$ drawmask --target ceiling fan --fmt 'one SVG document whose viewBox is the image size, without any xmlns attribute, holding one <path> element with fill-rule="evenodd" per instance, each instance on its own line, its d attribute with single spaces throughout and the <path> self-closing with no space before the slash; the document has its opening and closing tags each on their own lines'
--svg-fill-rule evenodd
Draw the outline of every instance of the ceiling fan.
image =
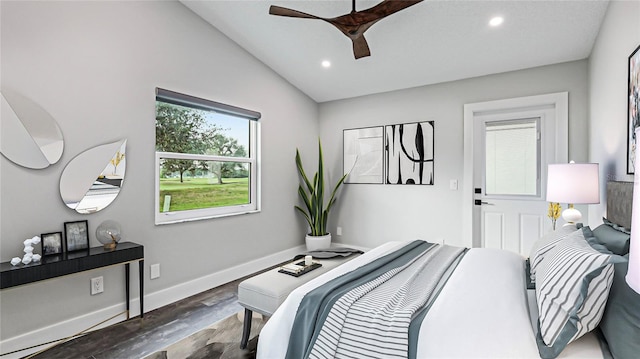
<svg viewBox="0 0 640 359">
<path fill-rule="evenodd" d="M 338 17 L 330 18 L 325 18 L 309 14 L 295 10 L 278 6 L 270 5 L 269 14 L 273 15 L 290 17 L 303 18 L 322 20 L 331 24 L 352 40 L 354 56 L 357 59 L 364 57 L 370 56 L 370 51 L 366 40 L 364 37 L 364 32 L 377 22 L 385 17 L 418 3 L 424 0 L 384 0 L 380 3 L 368 9 L 356 11 L 355 4 L 355 0 L 352 0 L 352 12 Z"/>
</svg>

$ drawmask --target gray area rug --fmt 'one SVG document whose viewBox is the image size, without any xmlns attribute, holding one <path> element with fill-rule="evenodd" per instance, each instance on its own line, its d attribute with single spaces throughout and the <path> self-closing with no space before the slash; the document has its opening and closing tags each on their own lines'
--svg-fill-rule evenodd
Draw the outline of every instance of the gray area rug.
<svg viewBox="0 0 640 359">
<path fill-rule="evenodd" d="M 254 313 L 252 320 L 252 327 L 250 339 L 246 349 L 240 349 L 240 342 L 242 333 L 244 312 L 239 312 L 195 333 L 184 339 L 146 357 L 144 359 L 175 359 L 234 358 L 255 358 L 258 334 L 266 322 L 260 314 Z"/>
</svg>

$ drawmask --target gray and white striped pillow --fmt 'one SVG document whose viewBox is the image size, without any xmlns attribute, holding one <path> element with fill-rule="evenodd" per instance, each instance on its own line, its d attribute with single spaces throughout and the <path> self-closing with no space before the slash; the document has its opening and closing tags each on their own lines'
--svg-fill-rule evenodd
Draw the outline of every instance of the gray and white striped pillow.
<svg viewBox="0 0 640 359">
<path fill-rule="evenodd" d="M 572 224 L 568 224 L 545 235 L 535 242 L 531 250 L 529 259 L 530 263 L 530 273 L 532 282 L 535 282 L 536 278 L 536 272 L 538 267 L 546 255 L 561 241 L 578 230 L 576 226 Z"/>
<path fill-rule="evenodd" d="M 538 347 L 541 358 L 556 358 L 569 343 L 595 328 L 599 323 L 604 311 L 613 278 L 613 257 L 594 250 L 585 239 L 582 231 L 576 231 L 554 247 L 546 256 L 545 260 L 540 263 L 538 270 L 538 282 L 536 286 L 536 293 L 539 316 Z"/>
</svg>

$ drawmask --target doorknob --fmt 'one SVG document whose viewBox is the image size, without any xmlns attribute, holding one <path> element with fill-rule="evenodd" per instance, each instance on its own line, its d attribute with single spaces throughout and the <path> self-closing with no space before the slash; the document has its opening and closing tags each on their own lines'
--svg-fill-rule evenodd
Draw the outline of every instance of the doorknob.
<svg viewBox="0 0 640 359">
<path fill-rule="evenodd" d="M 490 202 L 482 201 L 477 199 L 474 201 L 475 205 L 495 205 L 492 203 L 488 203 Z"/>
</svg>

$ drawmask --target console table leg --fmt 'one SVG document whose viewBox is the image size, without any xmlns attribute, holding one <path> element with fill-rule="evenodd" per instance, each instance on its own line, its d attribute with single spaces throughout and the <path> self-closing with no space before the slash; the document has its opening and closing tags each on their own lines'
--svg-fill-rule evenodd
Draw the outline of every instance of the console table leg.
<svg viewBox="0 0 640 359">
<path fill-rule="evenodd" d="M 144 260 L 140 260 L 139 263 L 139 280 L 140 302 L 140 318 L 143 319 L 144 315 L 144 304 L 143 306 L 144 298 Z"/>
<path fill-rule="evenodd" d="M 130 319 L 130 265 L 129 263 L 125 263 L 125 282 L 126 302 L 126 307 L 127 319 Z"/>
</svg>

